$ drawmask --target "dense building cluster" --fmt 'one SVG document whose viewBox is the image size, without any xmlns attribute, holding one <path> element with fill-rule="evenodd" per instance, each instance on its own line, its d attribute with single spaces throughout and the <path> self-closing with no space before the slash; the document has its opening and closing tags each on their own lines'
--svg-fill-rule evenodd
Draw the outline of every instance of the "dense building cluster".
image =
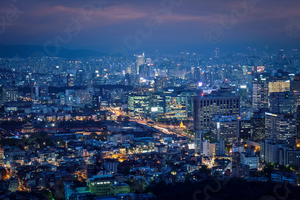
<svg viewBox="0 0 300 200">
<path fill-rule="evenodd" d="M 295 186 L 299 185 L 300 149 L 300 62 L 297 50 L 286 54 L 280 49 L 276 55 L 254 55 L 254 50 L 247 54 L 221 55 L 218 50 L 209 56 L 183 52 L 178 55 L 161 55 L 157 53 L 118 57 L 114 55 L 94 58 L 82 58 L 72 59 L 57 57 L 0 58 L 0 65 L 0 199 L 64 199 L 68 200 L 91 199 L 157 199 L 149 187 L 163 181 L 169 184 L 188 182 L 199 182 L 216 178 L 220 179 L 236 177 L 250 181 L 263 181 L 288 182 Z"/>
</svg>

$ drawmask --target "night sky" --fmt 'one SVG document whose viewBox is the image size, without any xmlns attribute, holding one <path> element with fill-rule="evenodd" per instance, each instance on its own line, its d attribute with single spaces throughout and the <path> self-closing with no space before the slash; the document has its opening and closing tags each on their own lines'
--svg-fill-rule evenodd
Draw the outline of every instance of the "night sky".
<svg viewBox="0 0 300 200">
<path fill-rule="evenodd" d="M 300 0 L 249 0 L 245 1 L 237 0 L 184 0 L 180 1 L 138 0 L 49 0 L 35 0 L 17 1 L 0 0 L 0 18 L 1 26 L 0 43 L 8 45 L 16 44 L 43 45 L 48 42 L 55 45 L 55 40 L 61 47 L 73 49 L 89 49 L 109 53 L 115 47 L 136 53 L 143 52 L 152 52 L 156 49 L 165 53 L 178 53 L 182 51 L 201 53 L 212 50 L 217 47 L 224 51 L 239 51 L 246 52 L 247 47 L 277 51 L 278 48 L 283 48 L 288 51 L 294 48 L 299 48 L 300 40 Z M 159 13 L 158 18 L 154 18 L 155 14 Z M 4 27 L 4 21 L 9 24 Z M 131 37 L 136 34 L 137 38 Z"/>
</svg>

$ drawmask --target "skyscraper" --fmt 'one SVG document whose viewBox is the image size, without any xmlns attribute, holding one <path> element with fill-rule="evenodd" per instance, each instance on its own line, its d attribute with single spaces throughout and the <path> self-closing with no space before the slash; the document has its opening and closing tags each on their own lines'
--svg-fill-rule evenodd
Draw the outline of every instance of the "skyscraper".
<svg viewBox="0 0 300 200">
<path fill-rule="evenodd" d="M 202 140 L 204 131 L 210 130 L 212 117 L 217 114 L 220 115 L 225 115 L 238 116 L 239 114 L 240 100 L 240 96 L 234 96 L 230 91 L 224 90 L 219 90 L 221 91 L 211 93 L 211 94 L 206 96 L 203 94 L 200 96 L 193 98 L 194 106 L 194 122 L 195 140 L 195 144 L 196 152 L 201 151 Z"/>
<path fill-rule="evenodd" d="M 16 87 L 3 87 L 2 90 L 2 101 L 5 102 L 10 102 L 17 101 L 18 99 L 18 88 Z"/>
<path fill-rule="evenodd" d="M 84 85 L 84 71 L 80 69 L 80 70 L 77 71 L 76 76 L 76 85 L 79 86 Z"/>
<path fill-rule="evenodd" d="M 70 86 L 74 86 L 74 74 L 68 74 L 67 77 L 67 86 L 72 87 Z"/>
<path fill-rule="evenodd" d="M 145 63 L 145 57 L 144 52 L 142 55 L 138 55 L 137 57 L 136 64 L 137 74 L 138 74 L 141 72 L 139 71 L 140 65 L 144 65 Z"/>
<path fill-rule="evenodd" d="M 260 75 L 254 78 L 252 82 L 252 88 L 253 92 L 252 97 L 252 106 L 253 110 L 258 110 L 261 108 L 267 108 L 268 106 L 268 85 L 266 76 Z"/>
<path fill-rule="evenodd" d="M 266 113 L 265 123 L 266 139 L 269 139 L 273 141 L 273 142 L 282 141 L 286 142 L 288 145 L 293 146 L 295 145 L 296 133 L 296 115 L 292 114 L 282 114 Z"/>
<path fill-rule="evenodd" d="M 276 92 L 270 93 L 269 100 L 269 108 L 270 112 L 275 113 L 282 113 L 289 114 L 293 113 L 294 109 L 294 93 L 289 91 L 290 92 Z"/>
<path fill-rule="evenodd" d="M 41 84 L 39 87 L 39 96 L 42 97 L 47 97 L 48 95 L 48 85 L 46 84 Z"/>
</svg>

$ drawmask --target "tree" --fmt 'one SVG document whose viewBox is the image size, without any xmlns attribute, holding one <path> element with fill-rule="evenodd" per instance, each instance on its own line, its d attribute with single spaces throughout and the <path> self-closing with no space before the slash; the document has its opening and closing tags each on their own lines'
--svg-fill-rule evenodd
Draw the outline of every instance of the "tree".
<svg viewBox="0 0 300 200">
<path fill-rule="evenodd" d="M 103 131 L 100 135 L 99 137 L 101 141 L 106 141 L 107 140 L 108 132 L 109 131 Z"/>
<path fill-rule="evenodd" d="M 124 169 L 124 175 L 129 175 L 130 173 L 130 167 L 128 166 L 127 165 Z"/>
<path fill-rule="evenodd" d="M 201 165 L 201 168 L 199 169 L 199 173 L 203 173 L 207 175 L 210 175 L 211 174 L 211 170 L 206 167 L 208 166 L 204 165 Z"/>
<path fill-rule="evenodd" d="M 187 173 L 185 177 L 185 182 L 188 183 L 186 182 L 191 182 L 191 180 L 190 180 L 192 177 L 190 173 Z"/>
<path fill-rule="evenodd" d="M 214 177 L 219 177 L 221 175 L 219 171 L 215 170 L 213 174 Z"/>
<path fill-rule="evenodd" d="M 267 165 L 263 168 L 264 176 L 268 178 L 269 179 L 271 179 L 271 173 L 272 173 L 274 169 L 274 165 L 270 164 Z"/>
</svg>

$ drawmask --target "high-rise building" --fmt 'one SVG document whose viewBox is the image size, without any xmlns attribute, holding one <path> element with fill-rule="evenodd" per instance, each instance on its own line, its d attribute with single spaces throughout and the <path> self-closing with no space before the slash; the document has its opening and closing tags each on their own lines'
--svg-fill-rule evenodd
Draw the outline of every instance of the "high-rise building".
<svg viewBox="0 0 300 200">
<path fill-rule="evenodd" d="M 292 86 L 292 91 L 297 92 L 299 92 L 300 90 L 300 74 L 298 74 L 293 77 Z"/>
<path fill-rule="evenodd" d="M 128 95 L 128 106 L 129 114 L 130 116 L 141 117 L 145 117 L 149 114 L 150 108 L 150 96 L 146 95 L 137 95 L 131 94 L 133 95 Z"/>
<path fill-rule="evenodd" d="M 257 110 L 261 108 L 266 108 L 268 105 L 268 87 L 267 78 L 264 76 L 260 75 L 255 77 L 252 82 L 252 92 L 253 90 L 252 97 L 252 104 L 253 110 Z"/>
<path fill-rule="evenodd" d="M 269 111 L 272 113 L 277 113 L 292 114 L 294 111 L 294 93 L 290 91 L 286 91 L 288 92 L 274 92 L 270 93 L 269 100 Z"/>
<path fill-rule="evenodd" d="M 253 113 L 253 117 L 251 117 L 251 131 L 252 139 L 256 140 L 260 140 L 264 138 L 265 138 L 265 112 L 261 111 L 258 111 Z"/>
<path fill-rule="evenodd" d="M 203 135 L 204 131 L 210 130 L 212 117 L 215 115 L 220 115 L 239 116 L 240 98 L 239 96 L 234 96 L 230 91 L 224 90 L 220 90 L 217 92 L 213 92 L 209 95 L 204 95 L 202 92 L 201 96 L 195 97 L 193 98 L 194 112 L 194 116 L 193 114 L 194 120 L 195 142 L 195 147 L 197 152 L 201 151 L 202 147 L 202 143 Z"/>
<path fill-rule="evenodd" d="M 242 139 L 246 140 L 251 139 L 251 120 L 249 119 L 242 119 L 240 120 L 239 121 L 239 130 L 238 139 Z"/>
<path fill-rule="evenodd" d="M 67 77 L 67 86 L 72 87 L 70 86 L 74 86 L 74 74 L 68 74 Z"/>
<path fill-rule="evenodd" d="M 13 102 L 18 100 L 18 88 L 16 87 L 6 87 L 8 86 L 2 88 L 2 101 L 5 102 Z"/>
<path fill-rule="evenodd" d="M 236 116 L 230 116 L 214 115 L 211 121 L 211 134 L 212 138 L 219 141 L 221 140 L 232 141 L 236 141 L 238 137 L 239 131 L 239 121 L 238 121 Z"/>
<path fill-rule="evenodd" d="M 239 116 L 240 112 L 240 97 L 238 96 L 234 96 L 230 93 L 224 94 L 222 96 L 221 92 L 217 92 L 215 93 L 211 93 L 211 95 L 206 95 L 202 94 L 203 96 L 194 97 L 193 102 L 194 100 L 194 127 L 195 131 L 201 131 L 210 130 L 210 125 L 211 120 L 214 115 L 228 115 Z"/>
<path fill-rule="evenodd" d="M 294 146 L 296 142 L 296 115 L 292 114 L 282 114 L 266 113 L 265 118 L 265 125 L 266 139 L 269 139 L 275 142 L 278 141 L 282 141 L 286 142 L 289 146 Z"/>
<path fill-rule="evenodd" d="M 296 112 L 299 108 L 300 110 L 300 92 L 295 92 L 294 95 L 294 112 Z"/>
<path fill-rule="evenodd" d="M 187 117 L 186 108 L 186 97 L 182 96 L 174 95 L 165 95 L 164 98 L 165 101 L 164 112 L 166 118 L 185 118 Z"/>
<path fill-rule="evenodd" d="M 39 96 L 42 97 L 47 97 L 48 95 L 48 85 L 46 84 L 41 84 L 39 87 Z"/>
<path fill-rule="evenodd" d="M 126 74 L 131 74 L 132 72 L 132 70 L 131 65 L 127 65 L 125 71 Z"/>
<path fill-rule="evenodd" d="M 144 53 L 141 55 L 137 55 L 136 58 L 137 56 L 136 64 L 137 74 L 139 74 L 140 73 L 139 68 L 140 70 L 140 65 L 144 65 L 145 63 L 145 57 Z"/>
<path fill-rule="evenodd" d="M 281 92 L 290 91 L 290 80 L 273 80 L 268 83 L 268 89 L 269 93 L 276 92 Z"/>
<path fill-rule="evenodd" d="M 31 89 L 31 97 L 33 100 L 37 100 L 38 99 L 40 94 L 39 89 L 39 87 L 37 86 L 32 86 Z"/>
<path fill-rule="evenodd" d="M 81 86 L 84 85 L 84 71 L 80 69 L 80 70 L 77 71 L 76 76 L 76 84 L 77 86 Z"/>
</svg>

